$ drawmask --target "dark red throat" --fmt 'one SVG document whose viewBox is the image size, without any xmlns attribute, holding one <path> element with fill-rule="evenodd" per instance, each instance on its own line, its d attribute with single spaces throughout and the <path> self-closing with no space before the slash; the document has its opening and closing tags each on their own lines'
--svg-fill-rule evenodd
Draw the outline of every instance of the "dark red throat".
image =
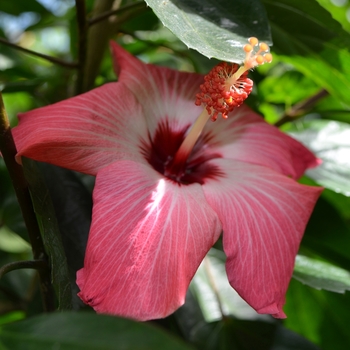
<svg viewBox="0 0 350 350">
<path fill-rule="evenodd" d="M 223 173 L 214 165 L 209 162 L 212 159 L 222 157 L 217 153 L 211 152 L 207 144 L 210 139 L 210 135 L 202 135 L 197 142 L 188 159 L 182 159 L 178 156 L 176 164 L 174 161 L 175 154 L 184 140 L 186 132 L 190 126 L 190 124 L 181 130 L 172 130 L 167 120 L 159 124 L 154 136 L 149 135 L 149 140 L 142 142 L 141 151 L 145 158 L 154 169 L 166 177 L 180 184 L 190 184 L 195 183 L 204 184 L 206 179 L 211 178 L 217 178 L 223 176 Z"/>
</svg>

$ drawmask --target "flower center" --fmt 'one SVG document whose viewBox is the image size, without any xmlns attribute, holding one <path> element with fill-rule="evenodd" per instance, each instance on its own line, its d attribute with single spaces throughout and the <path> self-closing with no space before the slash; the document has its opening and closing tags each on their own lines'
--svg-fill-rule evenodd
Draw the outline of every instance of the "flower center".
<svg viewBox="0 0 350 350">
<path fill-rule="evenodd" d="M 252 91 L 253 83 L 247 76 L 249 69 L 262 64 L 272 61 L 272 56 L 269 52 L 268 44 L 258 42 L 258 38 L 252 37 L 247 45 L 243 46 L 246 56 L 242 66 L 232 63 L 221 63 L 204 77 L 204 84 L 200 85 L 201 92 L 197 94 L 195 104 L 199 106 L 203 104 L 205 108 L 191 127 L 187 126 L 182 130 L 176 132 L 171 130 L 167 122 L 159 126 L 152 141 L 150 137 L 151 148 L 144 145 L 141 148 L 145 157 L 155 170 L 172 180 L 182 184 L 198 183 L 203 184 L 206 178 L 222 176 L 221 171 L 207 161 L 211 159 L 221 157 L 219 154 L 208 153 L 209 148 L 205 148 L 205 137 L 201 136 L 202 131 L 208 120 L 215 121 L 220 113 L 225 120 L 234 108 L 239 107 Z"/>
<path fill-rule="evenodd" d="M 198 140 L 189 157 L 183 162 L 180 158 L 180 162 L 175 160 L 175 156 L 179 148 L 184 141 L 186 132 L 190 126 L 188 126 L 181 130 L 177 131 L 172 130 L 167 120 L 159 125 L 152 139 L 150 138 L 149 142 L 144 142 L 141 147 L 141 151 L 151 166 L 157 171 L 168 178 L 180 184 L 188 184 L 197 183 L 204 184 L 206 179 L 211 178 L 216 178 L 223 175 L 219 169 L 215 166 L 207 162 L 215 158 L 221 158 L 220 154 L 212 152 L 208 149 L 207 144 L 208 139 L 210 139 L 210 135 L 203 135 Z"/>
</svg>

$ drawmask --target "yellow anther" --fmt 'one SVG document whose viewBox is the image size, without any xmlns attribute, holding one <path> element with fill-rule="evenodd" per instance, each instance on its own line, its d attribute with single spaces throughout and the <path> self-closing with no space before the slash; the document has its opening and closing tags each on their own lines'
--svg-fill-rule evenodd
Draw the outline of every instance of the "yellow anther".
<svg viewBox="0 0 350 350">
<path fill-rule="evenodd" d="M 266 53 L 264 56 L 264 58 L 265 62 L 269 63 L 272 62 L 272 54 L 270 53 Z"/>
<path fill-rule="evenodd" d="M 256 37 L 252 37 L 248 39 L 249 43 L 254 46 L 256 46 L 258 43 L 259 42 L 257 38 Z"/>
<path fill-rule="evenodd" d="M 252 37 L 248 39 L 249 43 L 243 46 L 243 49 L 246 54 L 245 58 L 243 61 L 243 65 L 236 70 L 234 74 L 233 74 L 227 79 L 226 84 L 228 86 L 234 85 L 237 80 L 247 71 L 255 67 L 263 64 L 267 62 L 272 62 L 272 56 L 269 51 L 269 47 L 265 42 L 260 43 L 256 37 Z M 230 100 L 227 100 L 226 103 L 230 103 Z"/>
<path fill-rule="evenodd" d="M 247 45 L 244 45 L 243 50 L 247 53 L 251 52 L 252 50 L 253 52 L 253 46 L 249 44 L 245 44 Z"/>
<path fill-rule="evenodd" d="M 264 63 L 265 61 L 264 56 L 260 55 L 259 55 L 257 56 L 256 57 L 256 61 L 258 65 L 260 65 Z"/>
<path fill-rule="evenodd" d="M 259 47 L 260 45 L 260 50 L 263 51 L 268 51 L 269 50 L 269 46 L 265 43 L 260 43 Z"/>
</svg>

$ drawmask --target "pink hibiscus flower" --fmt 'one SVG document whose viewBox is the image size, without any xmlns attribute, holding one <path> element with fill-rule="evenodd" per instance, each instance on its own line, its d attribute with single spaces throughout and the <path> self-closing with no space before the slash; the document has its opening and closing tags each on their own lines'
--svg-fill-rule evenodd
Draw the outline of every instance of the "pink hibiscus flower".
<svg viewBox="0 0 350 350">
<path fill-rule="evenodd" d="M 112 42 L 115 70 L 119 78 L 118 82 L 106 84 L 82 95 L 19 115 L 19 125 L 13 131 L 19 155 L 97 176 L 93 196 L 93 215 L 84 266 L 77 274 L 80 298 L 98 312 L 119 315 L 141 320 L 166 317 L 182 305 L 190 282 L 203 258 L 223 231 L 223 244 L 227 259 L 226 265 L 228 278 L 233 287 L 257 312 L 271 314 L 276 317 L 285 317 L 282 308 L 293 269 L 295 257 L 308 219 L 320 193 L 320 189 L 299 184 L 295 181 L 307 168 L 317 165 L 315 157 L 302 145 L 272 126 L 244 105 L 228 113 L 228 120 L 220 118 L 214 123 L 207 123 L 192 151 L 177 159 L 175 155 L 192 125 L 204 109 L 194 104 L 203 76 L 144 64 Z"/>
</svg>

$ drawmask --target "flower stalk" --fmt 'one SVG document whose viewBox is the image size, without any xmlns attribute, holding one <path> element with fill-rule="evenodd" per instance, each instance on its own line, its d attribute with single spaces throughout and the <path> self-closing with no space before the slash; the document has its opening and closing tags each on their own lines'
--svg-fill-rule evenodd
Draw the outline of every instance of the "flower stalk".
<svg viewBox="0 0 350 350">
<path fill-rule="evenodd" d="M 6 112 L 1 93 L 0 94 L 0 150 L 14 187 L 18 202 L 20 206 L 25 224 L 28 232 L 30 242 L 32 247 L 33 257 L 35 261 L 40 261 L 38 272 L 40 277 L 40 284 L 43 302 L 44 311 L 55 311 L 55 299 L 53 289 L 51 282 L 50 271 L 39 227 L 33 207 L 29 191 L 28 184 L 25 178 L 22 167 L 14 160 L 17 152 L 12 134 L 8 117 Z M 44 268 L 42 261 L 46 262 L 45 267 Z"/>
<path fill-rule="evenodd" d="M 61 66 L 67 68 L 71 69 L 75 69 L 78 68 L 78 63 L 74 62 L 69 62 L 62 60 L 58 58 L 47 55 L 31 50 L 25 48 L 10 42 L 2 38 L 0 38 L 0 43 L 18 50 L 30 55 L 38 57 L 47 61 Z"/>
</svg>

